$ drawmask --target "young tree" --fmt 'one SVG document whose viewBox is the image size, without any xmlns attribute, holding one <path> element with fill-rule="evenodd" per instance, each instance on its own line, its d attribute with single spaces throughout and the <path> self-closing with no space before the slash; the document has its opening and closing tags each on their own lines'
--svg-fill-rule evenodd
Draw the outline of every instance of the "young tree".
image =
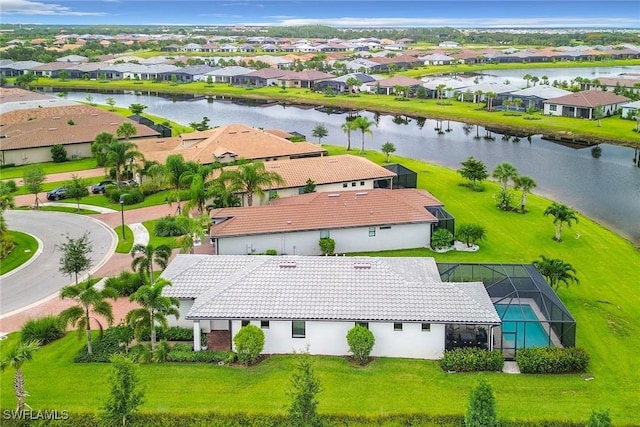
<svg viewBox="0 0 640 427">
<path fill-rule="evenodd" d="M 554 217 L 553 222 L 555 226 L 555 234 L 554 238 L 557 242 L 561 242 L 562 240 L 561 236 L 564 224 L 567 224 L 570 228 L 573 222 L 577 223 L 578 219 L 575 211 L 574 211 L 565 205 L 555 202 L 553 202 L 543 213 L 544 216 L 548 216 L 550 215 Z"/>
<path fill-rule="evenodd" d="M 87 187 L 87 183 L 81 178 L 77 175 L 73 173 L 71 181 L 66 184 L 66 195 L 68 198 L 75 199 L 77 203 L 77 211 L 80 211 L 80 201 L 83 197 L 88 196 L 89 192 Z"/>
<path fill-rule="evenodd" d="M 78 274 L 89 269 L 92 265 L 93 262 L 90 256 L 92 249 L 92 243 L 89 239 L 88 233 L 86 231 L 81 238 L 74 239 L 67 235 L 67 241 L 59 245 L 56 245 L 56 249 L 63 253 L 60 259 L 60 264 L 59 271 L 66 275 L 75 276 L 75 284 L 78 285 Z"/>
<path fill-rule="evenodd" d="M 97 135 L 93 142 L 91 146 L 92 155 L 96 158 L 97 166 L 105 166 L 106 160 L 106 155 L 108 148 L 114 141 L 117 142 L 115 136 L 110 133 L 106 132 L 102 132 Z"/>
<path fill-rule="evenodd" d="M 291 423 L 298 427 L 314 427 L 320 425 L 317 414 L 317 409 L 318 401 L 316 396 L 321 390 L 321 384 L 314 371 L 311 360 L 308 354 L 303 354 L 292 377 L 289 395 L 291 399 L 291 403 L 288 412 Z"/>
<path fill-rule="evenodd" d="M 478 188 L 477 182 L 481 182 L 488 177 L 488 174 L 485 163 L 481 161 L 473 158 L 475 157 L 471 156 L 464 161 L 460 164 L 464 167 L 458 171 L 462 177 L 471 181 L 471 188 L 475 191 L 479 191 L 479 186 Z"/>
<path fill-rule="evenodd" d="M 92 349 L 91 321 L 98 325 L 101 336 L 104 329 L 97 315 L 107 320 L 108 325 L 113 324 L 113 316 L 112 307 L 110 303 L 105 300 L 108 298 L 116 299 L 118 295 L 116 289 L 104 287 L 101 291 L 95 288 L 96 281 L 88 280 L 78 284 L 66 286 L 61 289 L 60 294 L 60 299 L 72 299 L 78 304 L 68 308 L 61 312 L 59 316 L 61 321 L 65 325 L 70 324 L 77 328 L 79 336 L 84 330 L 86 333 L 88 354 L 93 354 Z"/>
<path fill-rule="evenodd" d="M 509 180 L 514 180 L 518 176 L 516 168 L 511 164 L 507 162 L 503 162 L 496 166 L 492 173 L 492 177 L 498 180 L 502 184 L 503 191 L 507 192 L 507 187 Z"/>
<path fill-rule="evenodd" d="M 439 228 L 432 234 L 431 239 L 431 247 L 435 250 L 447 248 L 451 247 L 454 237 L 450 231 L 443 228 Z"/>
<path fill-rule="evenodd" d="M 465 427 L 496 427 L 498 423 L 495 405 L 495 399 L 491 385 L 483 378 L 480 378 L 477 387 L 471 391 L 467 408 L 465 415 Z"/>
<path fill-rule="evenodd" d="M 372 332 L 367 328 L 357 324 L 349 330 L 346 337 L 350 352 L 351 352 L 355 361 L 361 365 L 366 364 L 369 360 L 370 355 L 375 342 L 375 338 Z"/>
<path fill-rule="evenodd" d="M 263 162 L 255 162 L 241 165 L 236 169 L 222 172 L 220 178 L 224 180 L 230 180 L 231 184 L 247 195 L 247 205 L 252 206 L 254 193 L 261 197 L 263 196 L 266 188 L 270 188 L 274 185 L 280 185 L 284 184 L 283 178 L 275 172 L 267 171 L 266 170 Z"/>
<path fill-rule="evenodd" d="M 604 107 L 599 104 L 594 108 L 593 112 L 593 116 L 596 121 L 597 119 L 597 126 L 601 128 L 601 119 L 605 117 Z"/>
<path fill-rule="evenodd" d="M 305 184 L 305 186 L 303 190 L 303 194 L 314 193 L 316 190 L 316 185 L 314 181 L 310 178 L 308 178 Z"/>
<path fill-rule="evenodd" d="M 148 276 L 150 283 L 154 283 L 155 280 L 153 267 L 155 263 L 162 268 L 160 269 L 165 269 L 168 264 L 168 260 L 171 255 L 172 249 L 167 244 L 162 244 L 156 247 L 150 244 L 145 245 L 141 244 L 135 244 L 130 253 L 133 258 L 131 265 L 132 270 L 137 271 L 142 276 Z"/>
<path fill-rule="evenodd" d="M 320 124 L 319 124 L 314 127 L 314 128 L 312 132 L 312 136 L 318 138 L 319 145 L 320 143 L 321 145 L 321 139 L 327 136 L 328 135 L 328 131 L 324 125 Z"/>
<path fill-rule="evenodd" d="M 105 103 L 110 107 L 110 111 L 115 111 L 116 100 L 114 98 L 110 97 L 107 97 Z"/>
<path fill-rule="evenodd" d="M 543 255 L 542 254 L 540 260 L 533 261 L 533 264 L 546 279 L 551 287 L 555 290 L 557 290 L 560 283 L 564 283 L 567 288 L 570 282 L 574 282 L 579 285 L 579 279 L 575 276 L 576 271 L 571 264 L 567 263 L 560 259 L 556 259 L 548 258 Z"/>
<path fill-rule="evenodd" d="M 389 161 L 389 157 L 390 153 L 394 153 L 396 150 L 396 148 L 394 144 L 388 141 L 382 145 L 381 150 L 386 156 L 385 161 L 387 164 Z"/>
<path fill-rule="evenodd" d="M 462 224 L 457 227 L 457 232 L 456 232 L 458 240 L 464 241 L 468 247 L 470 247 L 486 237 L 486 229 L 480 225 L 476 224 Z"/>
<path fill-rule="evenodd" d="M 518 176 L 514 179 L 515 189 L 521 190 L 521 199 L 520 203 L 521 207 L 521 212 L 525 213 L 526 200 L 527 194 L 531 192 L 531 190 L 537 186 L 537 183 L 531 177 L 522 175 Z"/>
<path fill-rule="evenodd" d="M 239 362 L 247 366 L 252 365 L 257 362 L 264 347 L 265 339 L 264 333 L 261 328 L 254 325 L 248 325 L 241 328 L 233 338 Z"/>
<path fill-rule="evenodd" d="M 56 144 L 51 147 L 51 151 L 52 159 L 53 162 L 58 163 L 66 162 L 67 160 L 67 152 L 64 146 L 60 144 Z"/>
<path fill-rule="evenodd" d="M 129 109 L 133 115 L 140 115 L 147 107 L 147 106 L 142 104 L 136 103 L 132 104 L 130 104 Z"/>
<path fill-rule="evenodd" d="M 375 125 L 377 126 L 375 122 L 370 120 L 364 116 L 359 116 L 352 121 L 355 130 L 360 130 L 362 135 L 362 142 L 361 149 L 360 153 L 363 154 L 365 150 L 365 134 L 370 134 L 373 138 L 373 132 L 371 129 L 372 126 Z"/>
<path fill-rule="evenodd" d="M 335 249 L 335 240 L 329 237 L 322 237 L 319 241 L 319 246 L 321 251 L 323 255 L 331 255 L 334 253 Z"/>
<path fill-rule="evenodd" d="M 42 190 L 42 185 L 46 179 L 46 175 L 44 169 L 38 166 L 29 166 L 25 171 L 23 177 L 23 181 L 25 186 L 29 191 L 30 193 L 35 195 L 35 200 L 34 205 L 37 210 L 39 207 L 39 200 L 38 195 Z"/>
<path fill-rule="evenodd" d="M 40 348 L 40 342 L 36 340 L 18 343 L 13 349 L 9 351 L 6 355 L 0 362 L 0 369 L 3 373 L 7 367 L 11 367 L 15 369 L 14 380 L 14 392 L 16 396 L 17 406 L 17 411 L 22 412 L 29 406 L 25 403 L 25 399 L 28 394 L 24 388 L 24 375 L 22 371 L 22 367 L 24 363 L 33 359 L 33 353 Z M 5 406 L 7 406 L 5 401 Z"/>
<path fill-rule="evenodd" d="M 139 387 L 139 379 L 137 375 L 136 367 L 131 359 L 121 354 L 115 354 L 110 357 L 111 367 L 111 372 L 109 376 L 109 381 L 111 389 L 109 397 L 103 408 L 104 412 L 103 414 L 104 418 L 112 422 L 126 426 L 129 416 L 136 411 L 139 405 L 143 403 L 144 392 Z"/>
</svg>

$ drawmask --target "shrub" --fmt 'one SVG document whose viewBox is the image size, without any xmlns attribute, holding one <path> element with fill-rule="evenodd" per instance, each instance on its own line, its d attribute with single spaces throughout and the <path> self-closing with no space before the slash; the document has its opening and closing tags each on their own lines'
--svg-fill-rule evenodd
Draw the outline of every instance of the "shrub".
<svg viewBox="0 0 640 427">
<path fill-rule="evenodd" d="M 247 325 L 240 329 L 233 339 L 236 348 L 237 356 L 239 362 L 248 366 L 256 363 L 264 347 L 265 340 L 264 333 L 261 329 L 254 325 Z"/>
<path fill-rule="evenodd" d="M 188 233 L 188 219 L 181 216 L 168 216 L 158 219 L 154 226 L 154 235 L 160 237 L 179 236 L 184 235 Z"/>
<path fill-rule="evenodd" d="M 335 249 L 335 241 L 332 239 L 328 237 L 322 237 L 324 238 L 320 238 L 319 243 L 320 249 L 323 255 L 330 255 L 334 253 Z"/>
<path fill-rule="evenodd" d="M 3 163 L 5 164 L 0 164 L 0 170 L 2 169 L 6 169 L 11 168 L 16 166 L 15 163 Z"/>
<path fill-rule="evenodd" d="M 144 284 L 144 281 L 142 275 L 127 271 L 123 271 L 117 276 L 109 277 L 105 282 L 105 287 L 107 287 L 115 289 L 119 296 L 123 296 L 127 297 L 134 293 L 138 288 Z"/>
<path fill-rule="evenodd" d="M 176 350 L 175 347 L 167 354 L 167 362 L 187 363 L 189 362 L 194 363 L 198 362 L 203 363 L 217 363 L 221 362 L 228 363 L 232 363 L 235 359 L 235 355 L 233 352 L 221 351 L 216 352 L 206 351 Z"/>
<path fill-rule="evenodd" d="M 105 195 L 111 202 L 116 203 L 120 203 L 121 195 L 125 205 L 131 205 L 139 203 L 144 201 L 144 196 L 138 188 L 127 186 L 119 187 L 114 185 L 110 185 L 105 188 Z"/>
<path fill-rule="evenodd" d="M 467 409 L 465 415 L 465 427 L 494 427 L 498 425 L 497 416 L 495 405 L 495 399 L 491 385 L 483 378 L 481 378 L 476 388 L 471 392 Z"/>
<path fill-rule="evenodd" d="M 440 362 L 442 369 L 446 371 L 466 372 L 479 371 L 501 371 L 504 364 L 504 357 L 501 352 L 496 350 L 490 351 L 484 349 L 473 347 L 464 347 L 446 351 Z"/>
<path fill-rule="evenodd" d="M 3 182 L 2 183 L 2 184 L 6 189 L 8 192 L 12 193 L 16 191 L 17 189 L 17 185 L 15 181 L 16 180 L 8 180 Z"/>
<path fill-rule="evenodd" d="M 173 327 L 164 328 L 156 325 L 156 336 L 157 340 L 178 341 L 193 341 L 193 328 Z M 141 331 L 140 340 L 145 341 L 150 341 L 150 335 L 149 330 L 147 327 L 146 330 Z"/>
<path fill-rule="evenodd" d="M 433 233 L 431 240 L 431 245 L 432 249 L 436 250 L 440 249 L 449 248 L 452 244 L 454 237 L 452 233 L 448 229 L 440 228 Z"/>
<path fill-rule="evenodd" d="M 64 327 L 57 316 L 51 315 L 28 320 L 21 329 L 21 342 L 25 343 L 34 340 L 39 340 L 42 346 L 63 337 L 65 335 L 65 331 Z"/>
<path fill-rule="evenodd" d="M 276 249 L 268 249 L 265 251 L 265 255 L 276 255 L 278 254 Z"/>
<path fill-rule="evenodd" d="M 87 348 L 86 344 L 75 357 L 73 362 L 80 363 L 103 362 L 109 362 L 110 355 L 125 353 L 128 345 L 133 339 L 133 332 L 132 328 L 122 325 L 106 328 L 102 339 L 93 342 L 93 355 L 87 354 Z"/>
<path fill-rule="evenodd" d="M 59 144 L 58 144 L 51 147 L 51 153 L 53 162 L 58 163 L 64 162 L 67 161 L 67 152 L 64 146 Z"/>
<path fill-rule="evenodd" d="M 519 350 L 516 356 L 516 361 L 522 373 L 569 373 L 584 372 L 588 366 L 589 360 L 589 356 L 582 348 L 574 347 L 559 348 L 555 347 L 538 347 Z"/>
<path fill-rule="evenodd" d="M 368 362 L 372 349 L 375 343 L 375 338 L 372 332 L 368 329 L 360 325 L 356 325 L 348 332 L 346 337 L 350 352 L 351 352 L 355 361 L 361 365 L 363 365 Z"/>
</svg>

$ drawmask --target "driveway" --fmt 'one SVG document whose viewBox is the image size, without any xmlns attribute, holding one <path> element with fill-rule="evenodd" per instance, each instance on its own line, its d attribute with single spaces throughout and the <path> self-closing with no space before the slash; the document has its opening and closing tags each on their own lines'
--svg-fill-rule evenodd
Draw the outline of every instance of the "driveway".
<svg viewBox="0 0 640 427">
<path fill-rule="evenodd" d="M 57 212 L 29 211 L 6 211 L 5 216 L 9 228 L 36 236 L 41 242 L 41 252 L 27 264 L 0 277 L 0 318 L 10 315 L 15 311 L 33 305 L 53 296 L 64 286 L 75 283 L 73 277 L 66 276 L 58 271 L 61 253 L 55 246 L 66 242 L 67 235 L 75 239 L 81 237 L 84 232 L 88 232 L 92 247 L 91 258 L 93 262 L 92 267 L 85 275 L 98 270 L 111 256 L 115 249 L 117 239 L 114 231 L 101 222 L 86 216 Z"/>
</svg>

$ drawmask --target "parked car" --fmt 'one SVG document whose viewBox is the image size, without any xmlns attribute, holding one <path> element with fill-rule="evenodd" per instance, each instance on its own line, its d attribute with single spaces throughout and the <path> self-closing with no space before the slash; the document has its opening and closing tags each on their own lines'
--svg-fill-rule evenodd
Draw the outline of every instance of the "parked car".
<svg viewBox="0 0 640 427">
<path fill-rule="evenodd" d="M 104 180 L 92 186 L 91 189 L 92 193 L 97 194 L 101 194 L 105 192 L 106 186 L 111 185 L 115 185 L 116 181 L 109 179 L 108 180 Z"/>
<path fill-rule="evenodd" d="M 53 200 L 55 201 L 66 198 L 66 187 L 59 187 L 47 192 L 47 200 Z"/>
<path fill-rule="evenodd" d="M 125 186 L 138 187 L 139 184 L 134 180 L 132 179 L 128 180 L 119 181 L 118 186 L 121 187 Z"/>
</svg>

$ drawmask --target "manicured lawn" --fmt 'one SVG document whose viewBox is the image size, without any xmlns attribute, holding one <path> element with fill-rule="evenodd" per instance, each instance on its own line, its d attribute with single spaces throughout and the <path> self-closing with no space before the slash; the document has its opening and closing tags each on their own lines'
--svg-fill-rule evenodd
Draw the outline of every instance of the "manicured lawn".
<svg viewBox="0 0 640 427">
<path fill-rule="evenodd" d="M 73 207 L 59 206 L 40 206 L 37 210 L 44 211 L 53 211 L 60 212 L 73 213 L 83 215 L 95 214 L 97 212 L 92 210 L 82 209 L 78 210 L 78 209 Z M 20 207 L 19 210 L 30 210 L 30 207 Z"/>
<path fill-rule="evenodd" d="M 0 275 L 7 273 L 25 263 L 35 254 L 38 249 L 38 244 L 37 240 L 28 234 L 12 230 L 8 230 L 6 233 L 14 239 L 15 246 L 11 253 L 5 258 L 0 261 Z"/>
<path fill-rule="evenodd" d="M 93 169 L 97 167 L 95 158 L 86 158 L 84 159 L 72 160 L 60 163 L 49 162 L 43 163 L 37 163 L 32 165 L 18 166 L 10 168 L 6 168 L 0 169 L 0 179 L 11 179 L 22 178 L 26 169 L 34 165 L 43 168 L 46 174 L 80 171 L 79 170 Z"/>
<path fill-rule="evenodd" d="M 150 237 L 149 244 L 154 247 L 158 247 L 160 245 L 167 245 L 172 248 L 179 248 L 180 246 L 179 237 L 163 237 L 155 236 L 154 232 L 155 224 L 159 220 L 155 219 L 153 220 L 145 221 L 142 223 L 148 231 Z"/>
<path fill-rule="evenodd" d="M 134 238 L 133 234 L 129 226 L 125 225 L 124 228 L 124 232 L 125 240 L 122 239 L 122 225 L 113 228 L 118 237 L 118 244 L 116 248 L 115 252 L 120 253 L 130 253 L 133 246 Z"/>
</svg>

